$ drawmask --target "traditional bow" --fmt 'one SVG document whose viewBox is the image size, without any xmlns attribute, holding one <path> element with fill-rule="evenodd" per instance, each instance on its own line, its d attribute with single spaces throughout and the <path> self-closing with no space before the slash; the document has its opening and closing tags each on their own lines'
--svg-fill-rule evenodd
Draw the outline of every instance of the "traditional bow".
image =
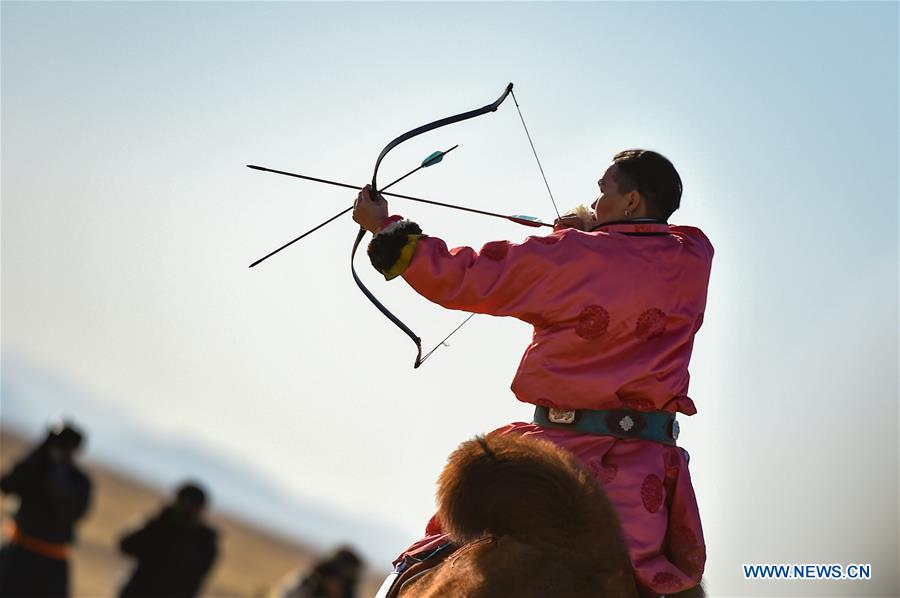
<svg viewBox="0 0 900 598">
<path fill-rule="evenodd" d="M 558 217 L 559 213 L 548 184 L 520 109 L 513 92 L 513 83 L 509 83 L 500 97 L 492 103 L 477 109 L 436 120 L 427 124 L 417 127 L 395 138 L 386 145 L 379 155 L 375 163 L 371 185 L 373 198 L 377 196 L 378 191 L 377 180 L 379 166 L 386 155 L 394 148 L 400 144 L 414 137 L 441 127 L 473 118 L 496 111 L 508 96 L 512 95 L 545 183 Z M 407 335 L 416 344 L 417 352 L 414 368 L 418 368 L 434 350 L 422 357 L 421 338 L 381 303 L 361 281 L 355 269 L 354 258 L 359 245 L 366 232 L 361 226 L 352 248 L 350 262 L 352 275 L 357 285 L 364 294 L 381 312 Z M 473 313 L 439 344 L 434 348 L 436 349 L 472 317 Z"/>
</svg>

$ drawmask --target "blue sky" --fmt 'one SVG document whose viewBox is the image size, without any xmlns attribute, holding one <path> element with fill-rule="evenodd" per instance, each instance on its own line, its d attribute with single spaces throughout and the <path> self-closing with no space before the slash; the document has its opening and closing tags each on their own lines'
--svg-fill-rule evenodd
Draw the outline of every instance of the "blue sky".
<svg viewBox="0 0 900 598">
<path fill-rule="evenodd" d="M 352 193 L 247 170 L 248 162 L 364 184 L 384 143 L 415 125 L 492 102 L 511 80 L 560 208 L 593 200 L 597 180 L 616 150 L 647 146 L 671 157 L 686 184 L 682 208 L 671 221 L 702 227 L 717 247 L 707 315 L 692 361 L 692 394 L 700 413 L 682 425 L 709 545 L 708 582 L 714 595 L 889 595 L 897 592 L 898 464 L 898 5 L 894 3 L 12 3 L 2 3 L 2 334 L 4 379 L 17 376 L 11 355 L 52 371 L 154 431 L 188 438 L 251 466 L 286 490 L 395 527 L 413 539 L 432 509 L 433 483 L 446 456 L 461 440 L 530 414 L 507 389 L 531 330 L 515 321 L 477 317 L 420 370 L 412 371 L 413 346 L 371 307 L 354 286 L 345 263 L 356 228 L 347 216 L 251 271 L 247 264 L 352 203 Z M 396 149 L 384 162 L 381 178 L 401 175 L 435 149 L 461 144 L 441 165 L 409 177 L 396 190 L 502 212 L 552 217 L 552 210 L 513 105 L 503 105 L 496 113 L 423 136 Z M 871 562 L 877 578 L 868 584 L 744 582 L 739 571 L 742 562 Z M 512 224 L 398 202 L 391 205 L 452 245 L 522 239 L 533 231 Z M 367 285 L 431 345 L 463 318 L 426 303 L 399 280 L 387 285 L 359 261 Z"/>
</svg>

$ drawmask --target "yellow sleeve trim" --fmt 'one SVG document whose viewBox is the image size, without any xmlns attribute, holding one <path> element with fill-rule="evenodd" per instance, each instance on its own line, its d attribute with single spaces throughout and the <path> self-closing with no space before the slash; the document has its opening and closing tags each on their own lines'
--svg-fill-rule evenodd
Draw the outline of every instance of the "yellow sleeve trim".
<svg viewBox="0 0 900 598">
<path fill-rule="evenodd" d="M 412 260 L 418 240 L 425 235 L 409 234 L 406 243 L 402 249 L 399 258 L 389 270 L 383 273 L 386 280 L 391 280 L 402 274 L 408 267 Z"/>
</svg>

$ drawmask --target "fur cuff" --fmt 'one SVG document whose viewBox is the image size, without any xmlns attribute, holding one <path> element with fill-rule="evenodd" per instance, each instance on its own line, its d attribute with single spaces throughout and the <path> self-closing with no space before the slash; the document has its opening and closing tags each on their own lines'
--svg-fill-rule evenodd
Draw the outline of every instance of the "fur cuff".
<svg viewBox="0 0 900 598">
<path fill-rule="evenodd" d="M 385 280 L 390 280 L 402 274 L 411 262 L 418 240 L 424 236 L 419 225 L 408 220 L 399 220 L 388 223 L 376 234 L 368 246 L 367 252 L 374 267 L 385 276 Z"/>
</svg>

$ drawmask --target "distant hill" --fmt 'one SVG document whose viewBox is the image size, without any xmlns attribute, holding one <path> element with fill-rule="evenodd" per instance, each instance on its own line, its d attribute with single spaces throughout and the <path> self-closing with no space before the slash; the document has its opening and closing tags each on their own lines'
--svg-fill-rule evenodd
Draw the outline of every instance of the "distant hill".
<svg viewBox="0 0 900 598">
<path fill-rule="evenodd" d="M 89 598 L 114 596 L 131 569 L 132 562 L 120 556 L 117 550 L 118 539 L 122 533 L 141 524 L 145 518 L 155 513 L 168 498 L 150 486 L 132 479 L 109 467 L 88 461 L 83 464 L 94 480 L 95 495 L 91 511 L 78 530 L 79 540 L 74 552 L 72 588 L 74 598 Z M 308 569 L 318 556 L 316 550 L 259 528 L 236 517 L 213 510 L 208 519 L 221 533 L 220 557 L 203 592 L 203 596 L 264 596 L 273 591 L 291 571 Z M 0 428 L 0 469 L 5 470 L 29 449 L 31 442 L 7 428 Z M 360 596 L 371 596 L 376 592 L 385 574 L 378 567 L 370 570 L 370 574 L 360 589 Z M 14 507 L 14 499 L 4 496 L 0 501 L 0 509 L 6 516 Z"/>
</svg>

